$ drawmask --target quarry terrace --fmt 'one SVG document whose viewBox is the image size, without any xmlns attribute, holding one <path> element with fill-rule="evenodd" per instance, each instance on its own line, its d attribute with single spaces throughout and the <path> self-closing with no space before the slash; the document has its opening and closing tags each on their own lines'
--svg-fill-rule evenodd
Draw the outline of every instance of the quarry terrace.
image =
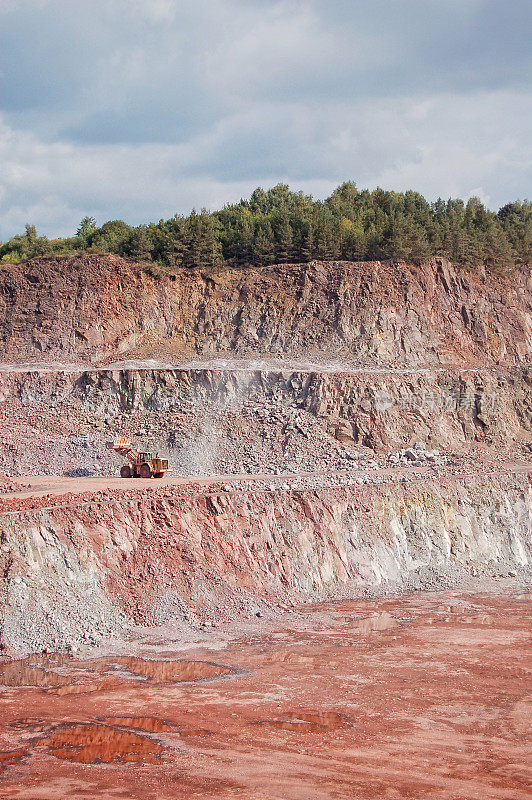
<svg viewBox="0 0 532 800">
<path fill-rule="evenodd" d="M 509 275 L 479 266 L 464 270 L 439 257 L 419 263 L 322 261 L 257 267 L 181 268 L 160 276 L 118 255 L 41 256 L 20 264 L 0 264 L 0 567 L 2 574 L 0 645 L 0 797 L 30 800 L 109 798 L 237 798 L 301 800 L 344 798 L 523 800 L 529 796 L 531 494 L 532 490 L 532 278 L 528 268 L 516 266 Z"/>
</svg>

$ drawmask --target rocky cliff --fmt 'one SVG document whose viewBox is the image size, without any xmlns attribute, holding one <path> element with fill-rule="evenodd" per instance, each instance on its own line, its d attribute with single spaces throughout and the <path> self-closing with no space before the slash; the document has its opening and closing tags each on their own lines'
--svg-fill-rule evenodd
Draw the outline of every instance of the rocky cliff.
<svg viewBox="0 0 532 800">
<path fill-rule="evenodd" d="M 400 481 L 323 491 L 241 491 L 228 488 L 185 493 L 165 488 L 127 498 L 113 491 L 101 500 L 65 501 L 55 507 L 1 515 L 0 568 L 3 574 L 1 640 L 8 647 L 31 650 L 95 643 L 105 636 L 122 634 L 133 625 L 169 625 L 181 631 L 206 623 L 215 624 L 258 611 L 265 615 L 294 602 L 364 594 L 367 590 L 429 587 L 462 583 L 476 576 L 484 580 L 522 573 L 530 565 L 531 487 L 526 475 L 507 473 L 495 476 L 457 478 L 449 474 L 438 481 L 419 479 L 404 485 Z"/>
<path fill-rule="evenodd" d="M 333 262 L 202 271 L 182 270 L 156 279 L 134 264 L 111 256 L 81 256 L 69 258 L 43 257 L 21 265 L 0 265 L 0 361 L 84 361 L 133 357 L 229 355 L 292 358 L 296 357 L 347 360 L 350 365 L 413 366 L 455 364 L 484 366 L 493 362 L 515 363 L 530 360 L 532 349 L 532 277 L 525 267 L 503 278 L 483 269 L 459 270 L 440 258 L 419 266 L 390 262 L 351 263 Z"/>
<path fill-rule="evenodd" d="M 93 643 L 137 625 L 169 625 L 183 632 L 255 612 L 278 613 L 283 604 L 396 588 L 465 584 L 472 579 L 525 578 L 531 557 L 530 453 L 532 449 L 532 276 L 523 268 L 504 278 L 481 269 L 460 271 L 439 258 L 420 266 L 389 262 L 308 264 L 205 271 L 182 271 L 156 278 L 136 265 L 111 256 L 81 256 L 77 258 L 40 258 L 19 266 L 0 266 L 0 471 L 11 476 L 39 476 L 19 485 L 0 474 L 1 641 L 6 647 L 32 650 Z M 159 483 L 116 479 L 121 462 L 104 443 L 125 436 L 138 448 L 168 453 L 175 473 Z"/>
<path fill-rule="evenodd" d="M 392 370 L 346 372 L 256 369 L 130 369 L 67 371 L 0 371 L 0 471 L 14 475 L 71 473 L 86 474 L 115 474 L 120 464 L 104 445 L 108 439 L 126 436 L 141 445 L 146 436 L 159 449 L 169 453 L 175 469 L 181 474 L 314 470 L 352 467 L 354 457 L 368 449 L 383 454 L 419 441 L 449 453 L 482 446 L 516 454 L 532 442 L 532 374 L 530 366 L 476 370 L 447 369 L 402 371 Z"/>
</svg>

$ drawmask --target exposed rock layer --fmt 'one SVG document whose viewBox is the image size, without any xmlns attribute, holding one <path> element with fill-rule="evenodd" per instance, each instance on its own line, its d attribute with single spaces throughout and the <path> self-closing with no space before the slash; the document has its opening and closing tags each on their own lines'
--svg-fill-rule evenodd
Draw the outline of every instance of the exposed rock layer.
<svg viewBox="0 0 532 800">
<path fill-rule="evenodd" d="M 120 462 L 103 444 L 116 436 L 131 438 L 138 447 L 168 450 L 178 474 L 259 473 L 276 469 L 300 477 L 283 479 L 282 490 L 267 491 L 268 483 L 238 481 L 207 496 L 198 483 L 137 492 L 132 480 L 125 490 L 84 493 L 80 476 L 79 496 L 39 497 L 31 511 L 22 511 L 25 490 L 3 493 L 0 512 L 1 640 L 8 647 L 34 650 L 92 643 L 136 624 L 169 624 L 182 630 L 270 608 L 272 604 L 361 593 L 383 587 L 429 587 L 479 576 L 524 575 L 530 560 L 531 507 L 529 478 L 504 469 L 522 470 L 531 440 L 532 277 L 525 268 L 503 277 L 477 270 L 458 270 L 439 258 L 419 267 L 400 263 L 318 263 L 251 269 L 185 271 L 155 279 L 137 266 L 113 257 L 82 256 L 68 259 L 41 258 L 24 265 L 0 267 L 0 471 L 7 474 L 64 473 L 81 476 L 116 474 Z M 415 443 L 445 450 L 443 458 L 416 475 L 391 466 L 382 453 Z M 464 466 L 475 461 L 478 474 L 464 475 Z M 302 472 L 323 470 L 328 476 L 306 478 Z"/>
<path fill-rule="evenodd" d="M 92 642 L 132 624 L 196 624 L 198 620 L 219 622 L 278 602 L 356 595 L 370 589 L 387 586 L 422 587 L 474 574 L 498 576 L 525 569 L 530 562 L 531 492 L 528 476 L 507 474 L 499 477 L 444 478 L 438 485 L 423 479 L 404 485 L 378 485 L 319 492 L 222 492 L 184 497 L 175 492 L 155 497 L 139 492 L 137 500 L 120 501 L 120 495 L 105 502 L 91 502 L 2 516 L 0 564 L 4 576 L 2 606 L 2 640 L 7 646 L 32 650 Z"/>
<path fill-rule="evenodd" d="M 105 449 L 105 441 L 118 435 L 133 438 L 141 445 L 147 435 L 155 447 L 168 452 L 177 470 L 183 474 L 197 473 L 196 467 L 208 473 L 241 471 L 239 450 L 248 442 L 254 468 L 290 468 L 292 450 L 301 454 L 300 467 L 312 471 L 329 454 L 331 467 L 342 468 L 336 461 L 340 441 L 347 453 L 361 446 L 387 452 L 419 440 L 450 452 L 473 444 L 502 446 L 521 445 L 532 440 L 532 375 L 530 366 L 480 371 L 443 370 L 334 373 L 325 372 L 187 369 L 144 369 L 71 372 L 0 372 L 0 469 L 13 474 L 59 474 L 81 468 L 89 474 L 115 474 L 118 467 L 116 456 Z M 211 457 L 198 458 L 202 447 Z"/>
<path fill-rule="evenodd" d="M 418 267 L 394 262 L 347 263 L 335 262 L 197 271 L 179 270 L 173 275 L 155 279 L 138 267 L 113 256 L 84 256 L 69 258 L 40 258 L 22 265 L 0 265 L 0 359 L 9 361 L 42 360 L 92 360 L 124 354 L 154 354 L 161 350 L 183 356 L 219 354 L 305 356 L 345 358 L 351 363 L 381 365 L 411 365 L 467 363 L 482 365 L 497 361 L 512 363 L 530 359 L 532 351 L 532 277 L 525 267 L 504 278 L 480 269 L 458 270 L 440 258 Z"/>
</svg>

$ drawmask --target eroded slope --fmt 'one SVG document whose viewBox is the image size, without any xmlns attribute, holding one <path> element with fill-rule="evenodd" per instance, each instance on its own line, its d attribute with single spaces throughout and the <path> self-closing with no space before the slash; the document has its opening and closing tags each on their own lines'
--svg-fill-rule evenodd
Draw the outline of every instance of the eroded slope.
<svg viewBox="0 0 532 800">
<path fill-rule="evenodd" d="M 497 578 L 526 573 L 530 560 L 531 485 L 526 473 L 508 470 L 481 476 L 455 475 L 449 470 L 435 481 L 429 475 L 383 478 L 369 475 L 367 482 L 336 489 L 290 489 L 261 488 L 261 483 L 244 490 L 238 485 L 172 486 L 136 491 L 115 490 L 99 495 L 56 497 L 48 507 L 0 513 L 1 534 L 0 567 L 4 576 L 0 636 L 5 646 L 30 650 L 94 643 L 109 635 L 123 635 L 132 624 L 167 625 L 182 632 L 208 622 L 216 624 L 256 612 L 269 613 L 290 602 L 356 596 L 375 589 L 465 584 L 473 577 Z"/>
<path fill-rule="evenodd" d="M 529 360 L 532 351 L 531 276 L 526 267 L 503 277 L 480 269 L 461 271 L 439 258 L 420 266 L 389 262 L 352 263 L 334 262 L 196 271 L 180 269 L 170 276 L 154 278 L 135 265 L 113 256 L 81 256 L 65 258 L 40 258 L 24 264 L 0 266 L 0 361 L 85 361 L 117 358 L 118 354 L 143 357 L 181 357 L 223 355 L 302 357 L 348 359 L 349 364 L 411 366 L 454 363 L 481 365 L 501 360 L 510 363 Z"/>
</svg>

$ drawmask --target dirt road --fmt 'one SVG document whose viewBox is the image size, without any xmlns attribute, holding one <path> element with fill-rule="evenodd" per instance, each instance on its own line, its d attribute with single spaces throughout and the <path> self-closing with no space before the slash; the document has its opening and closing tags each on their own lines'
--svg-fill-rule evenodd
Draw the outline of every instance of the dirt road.
<svg viewBox="0 0 532 800">
<path fill-rule="evenodd" d="M 18 479 L 23 487 L 19 491 L 7 492 L 2 495 L 3 499 L 24 499 L 73 494 L 86 494 L 116 490 L 142 490 L 190 486 L 204 487 L 225 484 L 228 491 L 232 488 L 232 484 L 249 483 L 250 487 L 255 483 L 271 482 L 274 488 L 286 482 L 301 481 L 306 479 L 310 481 L 326 478 L 363 479 L 368 481 L 385 478 L 392 480 L 413 479 L 423 479 L 434 475 L 434 470 L 429 467 L 409 467 L 403 466 L 399 468 L 386 468 L 367 470 L 358 469 L 350 471 L 307 472 L 277 475 L 268 473 L 256 474 L 243 473 L 197 477 L 168 475 L 160 479 L 125 479 L 114 476 L 69 477 L 63 476 L 28 476 Z M 532 463 L 507 462 L 499 465 L 486 465 L 486 473 L 496 474 L 503 472 L 518 474 L 532 473 Z M 449 469 L 440 469 L 440 473 L 448 477 L 454 474 L 463 474 L 463 470 Z"/>
</svg>

